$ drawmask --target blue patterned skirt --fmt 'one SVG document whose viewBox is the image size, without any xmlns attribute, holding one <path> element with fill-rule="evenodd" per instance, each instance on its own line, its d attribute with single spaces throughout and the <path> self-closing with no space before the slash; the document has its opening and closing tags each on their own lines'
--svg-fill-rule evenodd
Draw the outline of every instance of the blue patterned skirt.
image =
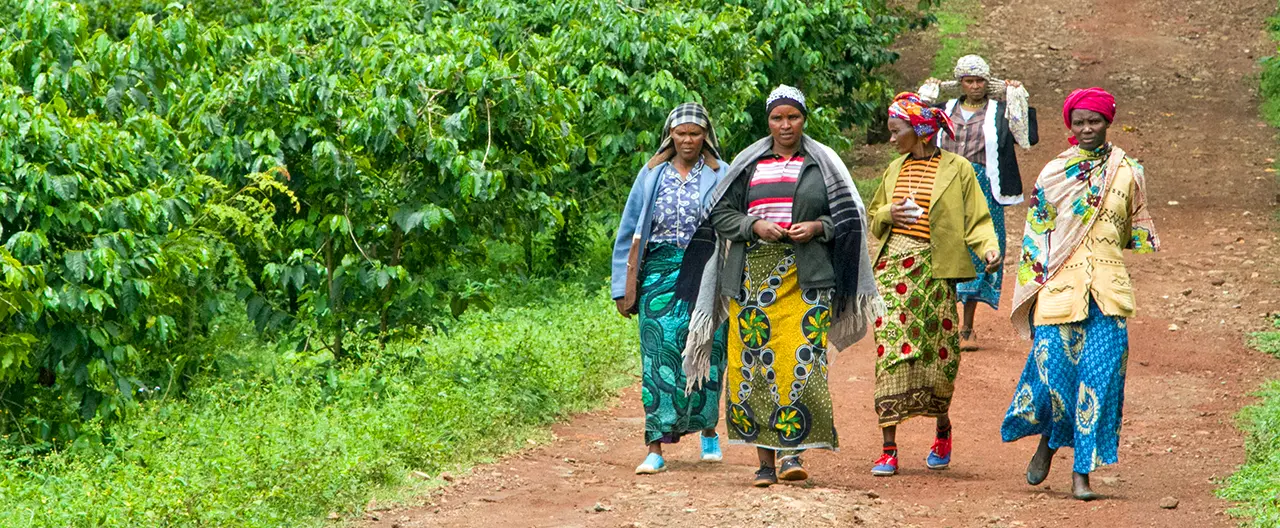
<svg viewBox="0 0 1280 528">
<path fill-rule="evenodd" d="M 1104 315 L 1092 300 L 1087 320 L 1076 323 L 1034 327 L 1034 344 L 1001 429 L 1003 441 L 1009 442 L 1033 435 L 1048 435 L 1050 448 L 1072 447 L 1074 451 L 1073 471 L 1087 475 L 1100 466 L 1116 463 L 1121 423 L 1128 350 L 1126 318 Z"/>
<path fill-rule="evenodd" d="M 970 256 L 978 276 L 975 279 L 957 284 L 956 290 L 961 303 L 967 303 L 971 301 L 979 301 L 987 304 L 993 309 L 998 309 L 1002 285 L 1003 267 L 993 272 L 985 272 L 985 260 L 970 250 Z M 975 163 L 973 166 L 988 206 L 998 241 L 1001 258 L 1003 258 L 1006 250 L 1006 227 L 1004 207 L 996 200 L 984 165 Z"/>
</svg>

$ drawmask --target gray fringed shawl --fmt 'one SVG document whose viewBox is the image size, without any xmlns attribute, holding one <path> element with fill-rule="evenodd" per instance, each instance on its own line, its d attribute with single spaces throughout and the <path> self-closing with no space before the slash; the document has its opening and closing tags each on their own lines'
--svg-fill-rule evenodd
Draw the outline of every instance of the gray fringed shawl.
<svg viewBox="0 0 1280 528">
<path fill-rule="evenodd" d="M 834 150 L 805 135 L 803 149 L 815 158 L 825 181 L 835 232 L 832 238 L 832 258 L 836 260 L 837 286 L 832 308 L 832 326 L 828 334 L 828 349 L 840 350 L 852 345 L 865 336 L 869 324 L 884 313 L 885 307 L 874 278 L 866 239 L 867 227 L 866 209 L 853 183 L 848 169 Z M 681 275 L 693 270 L 701 273 L 692 307 L 688 336 L 683 354 L 683 370 L 687 379 L 686 391 L 692 391 L 709 379 L 713 333 L 728 318 L 728 299 L 719 294 L 719 275 L 723 266 L 726 243 L 709 229 L 699 229 L 705 242 L 710 242 L 715 250 L 701 270 L 681 269 Z M 734 159 L 726 174 L 714 191 L 711 202 L 714 208 L 736 179 L 742 176 L 747 168 L 772 148 L 772 137 L 766 137 L 751 145 Z"/>
</svg>

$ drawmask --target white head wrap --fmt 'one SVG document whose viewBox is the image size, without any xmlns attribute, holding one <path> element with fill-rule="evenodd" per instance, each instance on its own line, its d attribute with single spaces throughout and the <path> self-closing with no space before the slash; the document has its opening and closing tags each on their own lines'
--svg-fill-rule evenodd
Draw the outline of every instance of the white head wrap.
<svg viewBox="0 0 1280 528">
<path fill-rule="evenodd" d="M 803 93 L 797 88 L 783 84 L 784 85 L 780 85 L 771 92 L 766 101 L 766 112 L 770 112 L 778 105 L 792 102 L 796 103 L 801 111 L 807 115 L 808 111 Z"/>
<path fill-rule="evenodd" d="M 991 69 L 987 62 L 981 57 L 977 55 L 967 55 L 959 59 L 954 70 L 954 76 L 957 81 L 965 77 L 978 77 L 991 80 Z"/>
</svg>

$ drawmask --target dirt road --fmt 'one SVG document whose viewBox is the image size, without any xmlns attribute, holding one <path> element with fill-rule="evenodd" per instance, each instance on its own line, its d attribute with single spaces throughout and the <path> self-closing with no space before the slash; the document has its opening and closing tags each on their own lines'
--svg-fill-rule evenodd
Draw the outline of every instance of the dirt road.
<svg viewBox="0 0 1280 528">
<path fill-rule="evenodd" d="M 1242 332 L 1259 328 L 1266 312 L 1280 311 L 1276 239 L 1268 224 L 1277 194 L 1269 168 L 1277 144 L 1257 115 L 1256 60 L 1275 51 L 1262 30 L 1276 5 L 1273 0 L 987 0 L 984 19 L 970 30 L 987 43 L 995 73 L 1025 81 L 1040 112 L 1041 145 L 1020 156 L 1028 183 L 1045 163 L 1066 146 L 1059 107 L 1070 88 L 1099 85 L 1117 94 L 1120 111 L 1112 138 L 1146 165 L 1154 213 L 1166 245 L 1164 253 L 1128 258 L 1138 290 L 1139 316 L 1131 321 L 1131 353 L 1120 463 L 1095 473 L 1095 487 L 1110 499 L 1087 504 L 1068 499 L 1070 450 L 1060 452 L 1047 486 L 1027 487 L 1023 474 L 1035 442 L 1002 444 L 997 431 L 1030 344 L 1017 339 L 1006 317 L 1013 284 L 1006 282 L 1004 311 L 981 311 L 978 331 L 985 347 L 964 357 L 954 405 L 955 453 L 951 471 L 929 472 L 922 467 L 933 429 L 926 421 L 908 423 L 899 433 L 903 470 L 901 476 L 879 480 L 868 475 L 881 443 L 871 403 L 874 353 L 868 340 L 839 355 L 830 380 L 842 450 L 809 454 L 805 461 L 814 476 L 808 483 L 759 490 L 747 486 L 755 466 L 753 449 L 729 447 L 722 465 L 696 465 L 696 439 L 668 449 L 668 473 L 642 478 L 631 473 L 642 457 L 643 412 L 635 389 L 624 392 L 611 409 L 578 417 L 555 429 L 555 441 L 478 469 L 425 500 L 425 507 L 381 513 L 369 526 L 543 527 L 792 526 L 1216 527 L 1239 524 L 1223 512 L 1231 506 L 1212 495 L 1217 483 L 1243 461 L 1242 441 L 1232 417 L 1262 380 L 1280 373 L 1275 361 L 1244 348 Z M 1017 254 L 1024 208 L 1008 209 L 1010 254 Z M 1165 496 L 1179 499 L 1175 510 L 1158 506 Z M 917 80 L 928 72 L 903 72 Z"/>
</svg>

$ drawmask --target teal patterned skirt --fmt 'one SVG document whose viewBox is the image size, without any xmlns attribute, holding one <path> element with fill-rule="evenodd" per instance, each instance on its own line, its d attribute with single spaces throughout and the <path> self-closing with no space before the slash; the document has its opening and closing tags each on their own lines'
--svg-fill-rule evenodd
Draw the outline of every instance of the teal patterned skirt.
<svg viewBox="0 0 1280 528">
<path fill-rule="evenodd" d="M 726 331 L 723 325 L 715 333 L 709 381 L 690 394 L 685 395 L 686 379 L 682 367 L 682 355 L 688 332 L 689 310 L 674 301 L 675 288 L 684 250 L 672 244 L 655 243 L 648 246 L 640 275 L 639 305 L 640 346 L 642 357 L 642 396 L 645 412 L 645 444 L 657 441 L 668 443 L 677 442 L 683 435 L 713 428 L 718 424 L 719 403 L 726 360 Z"/>
<path fill-rule="evenodd" d="M 957 284 L 956 290 L 960 303 L 975 301 L 986 303 L 993 309 L 998 309 L 1000 300 L 1003 275 L 1003 267 L 992 272 L 985 271 L 985 259 L 970 250 L 971 260 L 977 273 L 976 278 Z M 984 166 L 980 164 L 973 164 L 979 184 L 988 206 L 998 241 L 1001 258 L 1003 259 L 1006 249 L 1006 221 L 1004 208 L 994 197 L 991 185 Z"/>
</svg>

